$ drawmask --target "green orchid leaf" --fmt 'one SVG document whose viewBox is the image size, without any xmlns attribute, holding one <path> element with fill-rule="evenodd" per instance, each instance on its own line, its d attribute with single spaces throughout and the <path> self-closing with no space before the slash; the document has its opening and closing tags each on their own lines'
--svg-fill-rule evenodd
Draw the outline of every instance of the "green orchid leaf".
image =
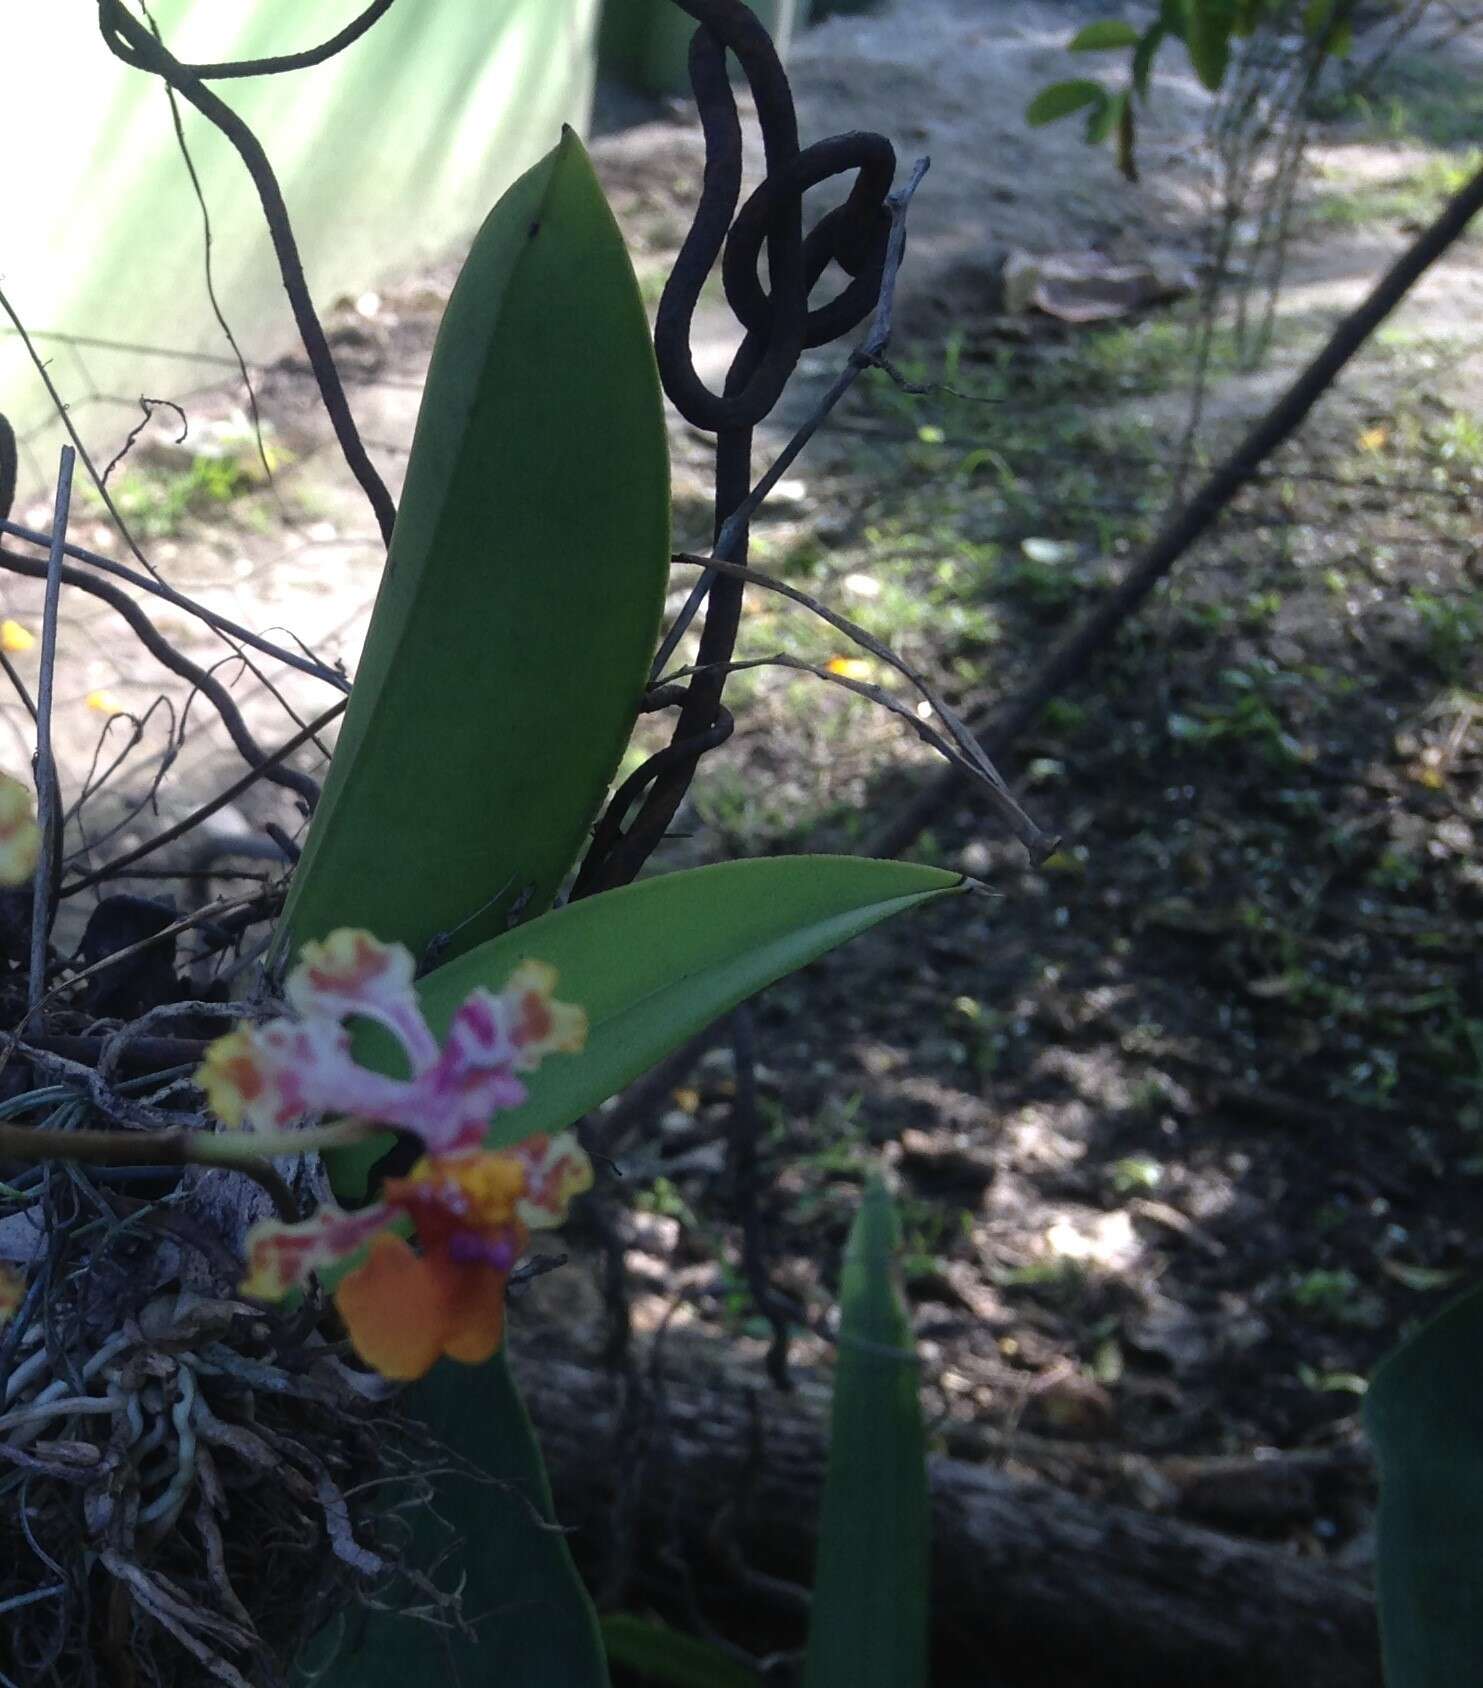
<svg viewBox="0 0 1483 1688">
<path fill-rule="evenodd" d="M 527 1103 L 498 1117 L 489 1142 L 498 1145 L 565 1128 L 742 1000 L 890 916 L 968 887 L 962 876 L 934 868 L 846 857 L 786 857 L 715 865 L 648 879 L 568 905 L 487 943 L 430 973 L 417 987 L 429 1023 L 440 1037 L 457 1008 L 477 986 L 498 990 L 521 960 L 534 957 L 558 969 L 557 997 L 583 1006 L 590 1020 L 586 1049 L 578 1056 L 552 1056 L 530 1077 Z M 381 1138 L 333 1154 L 330 1171 L 341 1199 L 357 1197 L 391 1139 Z M 397 1054 L 386 1035 L 367 1027 L 357 1039 L 357 1057 L 371 1065 L 394 1062 Z"/>
<path fill-rule="evenodd" d="M 477 1623 L 472 1637 L 433 1627 L 425 1620 L 372 1611 L 349 1636 L 321 1638 L 319 1655 L 304 1662 L 311 1672 L 326 1665 L 325 1652 L 334 1656 L 327 1675 L 314 1677 L 320 1688 L 407 1688 L 411 1684 L 448 1684 L 463 1688 L 504 1688 L 504 1684 L 559 1684 L 561 1688 L 608 1688 L 608 1671 L 596 1617 L 554 1515 L 549 1487 L 531 1427 L 503 1353 L 481 1367 L 444 1363 L 402 1396 L 404 1407 L 470 1467 L 439 1479 L 433 1507 L 420 1509 L 406 1552 L 407 1564 L 428 1567 L 441 1563 L 444 1584 L 463 1578 L 462 1612 Z"/>
<path fill-rule="evenodd" d="M 1483 1289 L 1448 1307 L 1382 1363 L 1365 1398 L 1364 1419 L 1379 1461 L 1380 1499 L 1377 1526 L 1377 1581 L 1385 1679 L 1389 1688 L 1451 1688 L 1476 1678 L 1483 1647 L 1483 1422 L 1478 1409 L 1483 1385 Z"/>
<path fill-rule="evenodd" d="M 633 728 L 657 634 L 669 557 L 667 444 L 657 375 L 643 304 L 620 234 L 577 136 L 567 130 L 558 146 L 504 194 L 478 234 L 448 304 L 432 359 L 387 566 L 333 764 L 280 922 L 276 959 L 339 925 L 356 924 L 422 954 L 438 938 L 456 955 L 504 929 L 513 910 L 528 916 L 549 906 L 607 789 Z"/>
<path fill-rule="evenodd" d="M 901 1231 L 892 1200 L 878 1177 L 869 1182 L 847 1244 L 841 1283 L 841 1318 L 829 1457 L 823 1498 L 804 1688 L 925 1688 L 927 1677 L 930 1516 L 918 1371 L 910 1322 L 894 1274 Z"/>
</svg>

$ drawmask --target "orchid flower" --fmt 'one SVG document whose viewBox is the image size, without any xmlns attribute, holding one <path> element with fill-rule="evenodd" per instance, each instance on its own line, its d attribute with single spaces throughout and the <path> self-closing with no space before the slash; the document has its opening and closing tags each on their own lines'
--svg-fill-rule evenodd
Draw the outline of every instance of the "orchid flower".
<svg viewBox="0 0 1483 1688">
<path fill-rule="evenodd" d="M 355 1349 L 368 1364 L 391 1379 L 419 1378 L 443 1355 L 471 1364 L 489 1359 L 503 1340 L 504 1286 L 533 1229 L 561 1224 L 570 1199 L 592 1184 L 591 1166 L 572 1134 L 538 1135 L 508 1149 L 483 1148 L 491 1115 L 525 1100 L 523 1079 L 549 1052 L 578 1052 L 585 1040 L 586 1018 L 581 1009 L 554 1000 L 555 971 L 537 960 L 519 965 L 500 993 L 476 988 L 458 1009 L 441 1047 L 425 1021 L 415 995 L 411 953 L 363 931 L 343 929 L 306 946 L 285 990 L 296 1017 L 242 1026 L 209 1046 L 196 1080 L 225 1124 L 275 1132 L 306 1115 L 330 1112 L 401 1128 L 421 1138 L 426 1152 L 406 1177 L 387 1179 L 376 1204 L 350 1213 L 327 1203 L 304 1223 L 260 1222 L 248 1233 L 245 1295 L 276 1301 L 303 1284 L 310 1274 L 368 1250 L 365 1260 L 343 1276 L 334 1295 Z M 356 1064 L 344 1022 L 353 1016 L 377 1022 L 393 1035 L 405 1053 L 410 1077 L 390 1078 Z M 390 1227 L 410 1221 L 421 1252 Z"/>
<path fill-rule="evenodd" d="M 30 789 L 14 777 L 0 771 L 0 887 L 18 886 L 30 880 L 36 868 L 41 846 L 41 834 Z"/>
</svg>

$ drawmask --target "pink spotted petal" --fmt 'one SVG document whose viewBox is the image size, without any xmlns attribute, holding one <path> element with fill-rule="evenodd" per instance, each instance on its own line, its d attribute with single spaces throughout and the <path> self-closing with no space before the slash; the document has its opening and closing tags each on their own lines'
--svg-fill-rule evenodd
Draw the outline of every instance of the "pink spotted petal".
<svg viewBox="0 0 1483 1688">
<path fill-rule="evenodd" d="M 371 1237 L 384 1230 L 392 1216 L 391 1209 L 379 1204 L 350 1214 L 328 1204 L 303 1223 L 293 1224 L 265 1220 L 252 1227 L 245 1240 L 248 1272 L 239 1289 L 243 1295 L 275 1302 L 305 1283 L 312 1272 L 338 1263 L 357 1252 Z"/>
<path fill-rule="evenodd" d="M 447 1155 L 479 1146 L 495 1113 L 522 1104 L 527 1092 L 513 1070 L 518 1051 L 511 1037 L 512 1011 L 507 999 L 477 987 L 454 1013 L 442 1051 L 435 1066 L 418 1077 L 422 1113 L 417 1129 L 433 1155 Z"/>
<path fill-rule="evenodd" d="M 304 1017 L 340 1022 L 358 1015 L 385 1025 L 404 1045 L 415 1073 L 432 1065 L 438 1057 L 438 1046 L 422 1015 L 413 985 L 415 966 L 411 953 L 401 944 L 383 944 L 368 931 L 340 927 L 323 940 L 303 945 L 300 963 L 287 978 L 285 990 L 289 1002 Z"/>
<path fill-rule="evenodd" d="M 271 1075 L 271 1091 L 277 1107 L 272 1124 L 279 1128 L 307 1114 L 351 1115 L 372 1122 L 421 1131 L 427 1104 L 424 1085 L 379 1074 L 357 1064 L 352 1058 L 349 1033 L 329 1020 L 311 1019 L 301 1021 L 273 1020 L 249 1033 L 265 1072 Z"/>
</svg>

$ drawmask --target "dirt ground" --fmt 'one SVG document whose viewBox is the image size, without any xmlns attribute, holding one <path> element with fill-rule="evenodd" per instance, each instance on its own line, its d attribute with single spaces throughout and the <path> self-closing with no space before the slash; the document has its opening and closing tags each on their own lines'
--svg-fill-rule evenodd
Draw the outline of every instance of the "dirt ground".
<svg viewBox="0 0 1483 1688">
<path fill-rule="evenodd" d="M 988 882 L 993 897 L 881 931 L 768 992 L 757 1006 L 769 1269 L 777 1287 L 822 1317 L 864 1169 L 882 1155 L 900 1178 L 908 1245 L 905 1271 L 942 1445 L 1074 1486 L 1364 1564 L 1371 1499 L 1357 1421 L 1366 1378 L 1388 1346 L 1479 1271 L 1475 1181 L 1483 1172 L 1483 996 L 1475 960 L 1483 911 L 1478 548 L 1480 247 L 1470 240 L 1440 265 L 1315 419 L 1146 614 L 1015 748 L 1005 772 L 1063 848 L 1038 872 L 972 806 L 950 807 L 916 852 Z M 900 0 L 805 34 L 793 70 L 804 137 L 870 125 L 933 165 L 913 212 L 896 347 L 907 374 L 965 392 L 914 397 L 872 377 L 758 524 L 757 560 L 856 616 L 936 675 L 968 713 L 1009 694 L 1052 638 L 1134 553 L 1167 500 L 1190 382 L 1189 302 L 1086 328 L 1002 310 L 1004 256 L 1078 253 L 1199 270 L 1212 172 L 1198 146 L 1209 98 L 1165 55 L 1133 186 L 1069 124 L 1031 132 L 1020 118 L 1028 93 L 1070 70 L 1061 47 L 1087 6 Z M 1258 409 L 1436 205 L 1467 151 L 1436 111 L 1459 101 L 1468 48 L 1412 42 L 1364 101 L 1336 98 L 1314 137 L 1271 355 L 1255 370 L 1217 351 L 1197 460 Z M 369 517 L 338 470 L 291 359 L 258 388 L 285 460 L 276 485 L 160 509 L 179 464 L 162 446 L 130 484 L 153 560 L 179 589 L 352 667 L 380 568 Z M 899 723 L 778 674 L 741 685 L 736 738 L 707 764 L 668 862 L 819 847 L 857 849 L 933 769 Z M 623 1161 L 636 1323 L 726 1333 L 759 1373 L 767 1329 L 737 1263 L 737 1214 L 723 1147 L 736 1066 L 723 1039 L 675 1089 Z M 365 431 L 395 482 L 440 308 L 457 267 L 377 282 L 333 317 Z M 683 233 L 702 152 L 697 125 L 668 109 L 600 134 L 593 151 L 652 297 Z M 99 691 L 141 714 L 162 687 L 92 605 L 73 608 L 61 711 L 67 764 L 85 768 L 103 719 L 86 699 Z M 115 849 L 183 811 L 232 767 L 210 732 L 193 732 L 148 811 L 124 820 L 147 787 L 121 779 Z M 1188 1487 L 1189 1458 L 1330 1452 L 1299 1485 Z M 847 657 L 834 636 L 759 598 L 748 602 L 745 651 Z M 705 444 L 675 424 L 676 542 L 704 538 L 708 493 Z M 579 1267 L 532 1295 L 533 1316 L 601 1324 L 598 1291 Z M 233 661 L 234 692 L 265 744 L 292 730 L 284 706 Z M 723 365 L 729 337 L 718 301 L 702 317 L 703 371 Z M 311 680 L 267 669 L 300 717 L 329 699 Z M 295 815 L 257 797 L 219 823 L 228 832 Z M 827 1345 L 806 1335 L 794 1347 L 804 1377 L 828 1369 Z M 5 584 L 5 613 L 35 626 L 37 594 Z M 840 357 L 815 353 L 784 424 Z M 220 389 L 191 401 L 194 427 L 238 402 Z M 84 513 L 83 542 L 118 551 L 104 521 Z M 20 759 L 25 733 L 7 704 L 8 759 Z"/>
</svg>

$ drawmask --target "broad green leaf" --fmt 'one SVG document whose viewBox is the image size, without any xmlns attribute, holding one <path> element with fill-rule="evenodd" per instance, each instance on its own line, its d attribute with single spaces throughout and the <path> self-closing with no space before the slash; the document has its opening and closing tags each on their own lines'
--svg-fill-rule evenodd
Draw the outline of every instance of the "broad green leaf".
<svg viewBox="0 0 1483 1688">
<path fill-rule="evenodd" d="M 1204 86 L 1213 92 L 1220 88 L 1228 65 L 1234 17 L 1228 0 L 1186 0 L 1185 40 L 1191 63 Z"/>
<path fill-rule="evenodd" d="M 1320 39 L 1328 30 L 1334 15 L 1334 0 L 1309 0 L 1302 11 L 1302 23 L 1305 34 L 1312 40 Z"/>
<path fill-rule="evenodd" d="M 503 929 L 510 911 L 546 908 L 577 853 L 632 731 L 657 633 L 669 555 L 667 450 L 661 400 L 645 313 L 622 239 L 578 138 L 568 129 L 557 147 L 508 191 L 481 228 L 449 301 L 431 363 L 392 546 L 340 740 L 280 926 L 278 957 L 346 922 L 421 951 L 440 934 L 454 955 Z"/>
<path fill-rule="evenodd" d="M 1108 50 L 1122 48 L 1136 45 L 1140 39 L 1138 30 L 1132 25 L 1124 21 L 1115 19 L 1104 19 L 1086 25 L 1073 37 L 1068 50 L 1075 52 Z"/>
<path fill-rule="evenodd" d="M 887 1191 L 877 1176 L 870 1181 L 848 1238 L 841 1283 L 841 1319 L 829 1456 L 822 1509 L 804 1688 L 926 1688 L 930 1514 L 918 1373 L 910 1323 L 895 1280 L 895 1256 L 900 1240 L 899 1222 Z"/>
<path fill-rule="evenodd" d="M 596 1617 L 556 1522 L 546 1476 L 529 1422 L 503 1353 L 484 1366 L 467 1367 L 445 1362 L 401 1397 L 406 1409 L 488 1480 L 456 1472 L 438 1480 L 434 1507 L 444 1522 L 441 1526 L 427 1507 L 418 1509 L 406 1555 L 408 1564 L 441 1568 L 431 1574 L 445 1587 L 463 1578 L 462 1605 L 466 1617 L 479 1620 L 475 1640 L 433 1628 L 425 1621 L 371 1612 L 360 1630 L 345 1638 L 322 1688 L 409 1688 L 413 1684 L 436 1684 L 441 1688 L 504 1688 L 508 1684 L 570 1688 L 607 1688 L 609 1679 Z"/>
<path fill-rule="evenodd" d="M 1099 107 L 1093 109 L 1087 120 L 1086 137 L 1089 144 L 1098 145 L 1104 141 L 1116 125 L 1121 124 L 1123 112 L 1127 109 L 1129 96 L 1123 91 L 1110 97 Z"/>
<path fill-rule="evenodd" d="M 1030 101 L 1025 114 L 1026 122 L 1032 126 L 1042 126 L 1061 119 L 1087 106 L 1098 104 L 1107 98 L 1107 92 L 1100 83 L 1085 78 L 1055 83 L 1043 89 Z"/>
<path fill-rule="evenodd" d="M 654 877 L 565 906 L 497 938 L 430 973 L 418 986 L 428 1021 L 439 1034 L 474 987 L 499 988 L 522 958 L 542 959 L 559 970 L 558 997 L 584 1006 L 589 1018 L 588 1044 L 581 1055 L 551 1057 L 530 1079 L 527 1103 L 499 1117 L 490 1141 L 504 1144 L 570 1124 L 742 1000 L 890 916 L 967 887 L 962 876 L 926 866 L 855 858 L 797 856 L 728 863 Z M 342 1197 L 358 1193 L 386 1141 L 338 1152 L 332 1171 Z M 361 1060 L 392 1059 L 388 1045 L 369 1029 L 357 1045 Z"/>
<path fill-rule="evenodd" d="M 651 1682 L 673 1688 L 759 1688 L 761 1677 L 754 1671 L 711 1644 L 683 1634 L 658 1621 L 640 1618 L 632 1614 L 620 1613 L 603 1618 L 601 1628 L 610 1661 L 637 1672 Z"/>
<path fill-rule="evenodd" d="M 1453 1688 L 1476 1679 L 1483 1648 L 1483 1305 L 1482 1289 L 1453 1304 L 1382 1362 L 1365 1399 L 1364 1417 L 1380 1466 L 1380 1499 L 1377 1529 L 1377 1580 L 1386 1688 Z"/>
<path fill-rule="evenodd" d="M 1132 86 L 1139 98 L 1146 101 L 1153 62 L 1168 32 L 1162 23 L 1156 22 L 1147 29 L 1140 39 L 1132 60 Z"/>
</svg>

